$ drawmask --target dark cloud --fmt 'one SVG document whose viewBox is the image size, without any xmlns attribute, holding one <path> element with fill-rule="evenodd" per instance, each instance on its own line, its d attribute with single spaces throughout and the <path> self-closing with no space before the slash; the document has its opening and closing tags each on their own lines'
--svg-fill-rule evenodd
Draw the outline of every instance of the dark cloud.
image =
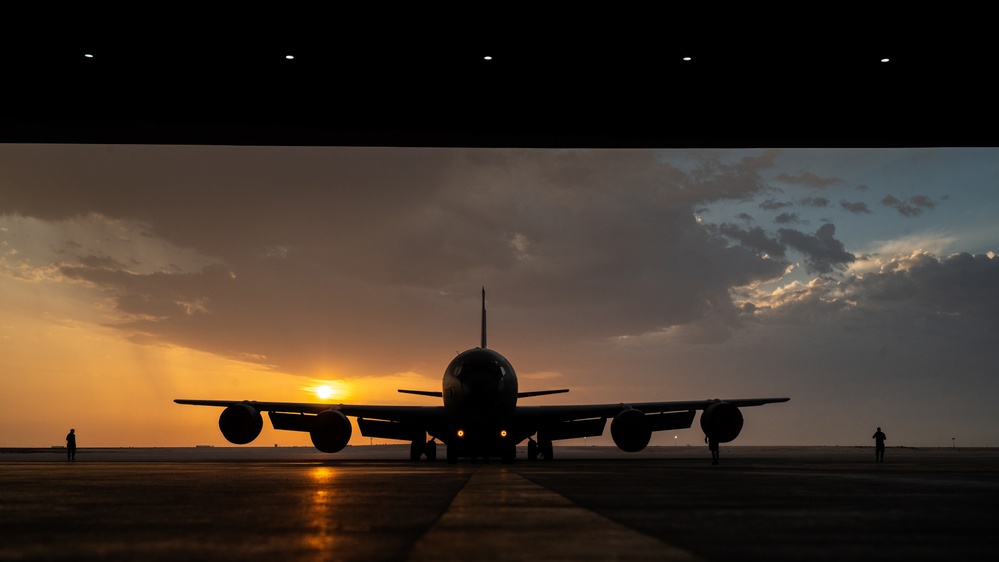
<svg viewBox="0 0 999 562">
<path fill-rule="evenodd" d="M 910 256 L 896 258 L 885 264 L 879 275 L 868 275 L 852 279 L 847 287 L 851 293 L 863 296 L 868 303 L 881 307 L 902 303 L 945 317 L 951 314 L 981 317 L 992 322 L 999 329 L 999 293 L 995 289 L 999 284 L 999 257 L 991 255 L 954 254 L 942 259 L 927 253 L 917 253 Z"/>
<path fill-rule="evenodd" d="M 793 206 L 793 203 L 787 202 L 778 201 L 772 198 L 764 201 L 759 204 L 759 208 L 766 210 L 776 210 Z"/>
<path fill-rule="evenodd" d="M 836 178 L 824 178 L 808 171 L 797 174 L 781 173 L 775 177 L 780 181 L 791 184 L 817 188 L 824 188 L 843 183 L 842 179 Z"/>
<path fill-rule="evenodd" d="M 799 200 L 799 204 L 805 206 L 823 208 L 830 206 L 830 201 L 823 197 L 807 197 Z"/>
<path fill-rule="evenodd" d="M 891 195 L 886 195 L 881 202 L 882 204 L 896 209 L 901 216 L 912 217 L 920 215 L 924 210 L 933 208 L 937 205 L 931 198 L 921 195 L 910 197 L 909 204 Z"/>
<path fill-rule="evenodd" d="M 761 227 L 754 227 L 747 230 L 731 224 L 725 224 L 718 226 L 718 232 L 723 235 L 740 242 L 742 245 L 773 257 L 783 257 L 785 253 L 785 246 L 776 240 L 769 237 L 769 236 Z"/>
<path fill-rule="evenodd" d="M 793 229 L 779 229 L 778 234 L 778 241 L 804 254 L 807 269 L 820 274 L 828 274 L 855 261 L 857 257 L 845 250 L 844 244 L 834 238 L 835 227 L 831 222 L 821 226 L 814 235 L 809 235 Z"/>
<path fill-rule="evenodd" d="M 376 354 L 384 341 L 398 342 L 394 362 L 404 361 L 407 348 L 422 348 L 459 329 L 454 314 L 467 319 L 479 286 L 487 285 L 497 304 L 527 327 L 517 336 L 527 341 L 585 338 L 644 333 L 698 322 L 701 341 L 721 337 L 739 322 L 730 287 L 778 278 L 785 264 L 760 256 L 754 247 L 729 247 L 696 219 L 694 210 L 722 199 L 744 200 L 769 189 L 760 174 L 774 164 L 772 152 L 724 162 L 706 156 L 687 171 L 661 161 L 650 151 L 582 151 L 268 148 L 246 147 L 83 147 L 25 148 L 5 153 L 0 180 L 15 187 L 0 203 L 0 211 L 54 220 L 93 215 L 144 224 L 141 234 L 210 258 L 215 265 L 139 274 L 112 258 L 87 258 L 62 267 L 64 277 L 102 289 L 125 318 L 116 326 L 145 341 L 174 343 L 231 356 L 265 357 L 267 363 L 300 374 L 358 351 Z M 408 368 L 386 362 L 385 369 Z M 58 170 L 44 163 L 59 160 Z M 419 336 L 406 331 L 422 326 Z"/>
<path fill-rule="evenodd" d="M 777 215 L 774 219 L 774 224 L 800 224 L 803 222 L 797 213 L 784 212 Z"/>
<path fill-rule="evenodd" d="M 736 215 L 736 217 L 748 223 L 751 222 L 755 222 L 755 218 L 751 215 L 747 213 L 743 212 L 741 212 Z"/>
<path fill-rule="evenodd" d="M 865 202 L 853 202 L 841 201 L 840 206 L 845 210 L 851 213 L 858 214 L 865 214 L 870 213 L 868 206 Z"/>
</svg>

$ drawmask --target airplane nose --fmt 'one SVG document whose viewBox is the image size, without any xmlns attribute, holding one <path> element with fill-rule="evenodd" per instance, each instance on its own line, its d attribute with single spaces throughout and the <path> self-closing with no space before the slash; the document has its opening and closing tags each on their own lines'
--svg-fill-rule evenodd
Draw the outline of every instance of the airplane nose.
<svg viewBox="0 0 999 562">
<path fill-rule="evenodd" d="M 499 387 L 502 377 L 499 373 L 494 373 L 487 370 L 476 370 L 468 369 L 460 378 L 463 385 L 474 390 L 481 391 L 493 390 Z"/>
</svg>

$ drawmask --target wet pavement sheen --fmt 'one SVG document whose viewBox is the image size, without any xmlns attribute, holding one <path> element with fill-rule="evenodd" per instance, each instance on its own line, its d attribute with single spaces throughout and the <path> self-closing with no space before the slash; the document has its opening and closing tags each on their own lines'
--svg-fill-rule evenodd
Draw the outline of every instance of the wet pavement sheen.
<svg viewBox="0 0 999 562">
<path fill-rule="evenodd" d="M 873 463 L 873 452 L 862 448 L 729 448 L 719 466 L 710 466 L 703 451 L 668 450 L 628 456 L 597 448 L 561 451 L 555 461 L 480 464 L 412 463 L 401 448 L 397 457 L 359 450 L 341 457 L 285 451 L 107 451 L 81 451 L 76 463 L 58 462 L 53 455 L 0 454 L 0 560 L 241 560 L 261 556 L 283 560 L 674 560 L 933 560 L 991 556 L 999 547 L 993 521 L 999 520 L 999 453 L 995 450 L 889 450 L 884 464 Z"/>
</svg>

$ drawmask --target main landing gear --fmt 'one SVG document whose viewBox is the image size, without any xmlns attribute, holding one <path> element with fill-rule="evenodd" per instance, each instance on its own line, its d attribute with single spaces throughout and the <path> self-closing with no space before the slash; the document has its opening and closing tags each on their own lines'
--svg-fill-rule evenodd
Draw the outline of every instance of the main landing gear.
<svg viewBox="0 0 999 562">
<path fill-rule="evenodd" d="M 436 461 L 436 440 L 432 438 L 429 442 L 424 443 L 422 439 L 416 439 L 411 442 L 410 457 L 411 461 L 420 461 L 421 456 L 425 456 L 428 461 Z"/>
<path fill-rule="evenodd" d="M 539 457 L 545 460 L 553 460 L 553 446 L 551 440 L 543 439 L 539 438 L 536 442 L 534 439 L 528 438 L 527 455 L 528 460 L 533 461 L 538 460 Z"/>
</svg>

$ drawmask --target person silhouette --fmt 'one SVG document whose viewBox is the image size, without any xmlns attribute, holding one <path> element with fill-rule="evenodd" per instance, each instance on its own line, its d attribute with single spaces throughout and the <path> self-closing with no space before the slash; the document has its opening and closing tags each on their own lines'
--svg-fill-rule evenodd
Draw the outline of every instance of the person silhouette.
<svg viewBox="0 0 999 562">
<path fill-rule="evenodd" d="M 75 461 L 76 445 L 76 440 L 75 429 L 70 429 L 70 430 L 66 437 L 67 457 L 67 461 Z"/>
<path fill-rule="evenodd" d="M 876 462 L 884 462 L 884 456 L 886 435 L 882 431 L 880 427 L 877 427 L 875 434 L 871 437 L 875 440 L 876 458 Z"/>
<path fill-rule="evenodd" d="M 709 450 L 711 451 L 712 459 L 712 464 L 715 465 L 719 464 L 719 444 L 717 440 L 713 438 L 706 436 L 705 439 L 709 446 Z"/>
</svg>

